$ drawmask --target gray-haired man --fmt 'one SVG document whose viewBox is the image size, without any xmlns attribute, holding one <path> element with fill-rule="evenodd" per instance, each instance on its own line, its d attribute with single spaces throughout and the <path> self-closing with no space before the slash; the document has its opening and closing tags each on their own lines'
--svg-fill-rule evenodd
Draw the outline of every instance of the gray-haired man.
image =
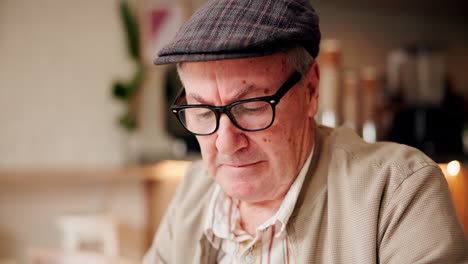
<svg viewBox="0 0 468 264">
<path fill-rule="evenodd" d="M 170 44 L 160 52 L 154 64 L 177 63 L 184 87 L 171 109 L 185 128 L 196 135 L 201 148 L 203 160 L 192 165 L 176 193 L 158 230 L 153 245 L 145 257 L 144 263 L 413 263 L 460 263 L 468 260 L 468 244 L 456 216 L 445 180 L 436 164 L 417 150 L 396 144 L 367 144 L 347 128 L 332 129 L 318 126 L 314 122 L 318 101 L 319 68 L 315 60 L 319 50 L 320 34 L 316 11 L 305 0 L 215 0 L 207 3 L 187 21 Z"/>
</svg>

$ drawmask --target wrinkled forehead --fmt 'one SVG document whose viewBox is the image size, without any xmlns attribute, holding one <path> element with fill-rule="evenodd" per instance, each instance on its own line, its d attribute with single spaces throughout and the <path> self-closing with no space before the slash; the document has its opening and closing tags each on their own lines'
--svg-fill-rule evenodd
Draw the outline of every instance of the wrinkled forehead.
<svg viewBox="0 0 468 264">
<path fill-rule="evenodd" d="M 244 99 L 250 97 L 247 95 L 262 95 L 271 91 L 266 88 L 279 86 L 290 74 L 293 71 L 290 66 L 284 53 L 280 53 L 269 56 L 254 58 L 200 62 L 186 62 L 179 65 L 179 74 L 188 96 L 195 94 L 202 97 L 204 92 L 208 93 L 212 90 L 216 90 L 223 98 L 236 99 Z"/>
<path fill-rule="evenodd" d="M 224 76 L 232 78 L 246 78 L 254 76 L 258 76 L 259 77 L 272 74 L 276 77 L 281 77 L 279 74 L 287 75 L 294 70 L 290 65 L 286 56 L 286 53 L 282 52 L 276 54 L 262 57 L 241 59 L 223 60 L 200 62 L 186 62 L 178 64 L 178 71 L 182 81 L 187 78 L 214 78 Z"/>
</svg>

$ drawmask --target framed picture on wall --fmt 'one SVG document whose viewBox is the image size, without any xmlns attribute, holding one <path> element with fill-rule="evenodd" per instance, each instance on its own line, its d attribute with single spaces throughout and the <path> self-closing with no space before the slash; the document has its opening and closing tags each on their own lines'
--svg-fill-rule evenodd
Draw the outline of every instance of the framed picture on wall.
<svg viewBox="0 0 468 264">
<path fill-rule="evenodd" d="M 143 60 L 146 65 L 152 65 L 152 61 L 156 57 L 159 50 L 172 39 L 179 28 L 183 23 L 187 7 L 178 2 L 170 3 L 164 3 L 158 2 L 154 1 L 145 1 L 142 5 L 140 11 L 140 19 Z"/>
</svg>

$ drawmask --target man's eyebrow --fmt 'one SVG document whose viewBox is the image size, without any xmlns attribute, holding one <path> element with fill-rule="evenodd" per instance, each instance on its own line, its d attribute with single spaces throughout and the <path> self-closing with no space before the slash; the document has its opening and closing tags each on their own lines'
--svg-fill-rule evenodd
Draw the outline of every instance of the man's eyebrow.
<svg viewBox="0 0 468 264">
<path fill-rule="evenodd" d="M 209 104 L 208 102 L 203 99 L 200 95 L 191 93 L 189 94 L 187 94 L 187 99 L 192 98 L 190 99 L 194 99 L 197 103 L 204 104 Z"/>
<path fill-rule="evenodd" d="M 230 101 L 234 102 L 239 100 L 243 98 L 248 94 L 255 90 L 255 86 L 253 85 L 248 85 L 250 86 L 246 86 L 238 90 L 229 100 Z M 203 98 L 200 94 L 190 93 L 191 94 L 187 94 L 187 98 L 189 98 L 193 99 L 199 103 L 202 104 L 213 104 Z"/>
</svg>

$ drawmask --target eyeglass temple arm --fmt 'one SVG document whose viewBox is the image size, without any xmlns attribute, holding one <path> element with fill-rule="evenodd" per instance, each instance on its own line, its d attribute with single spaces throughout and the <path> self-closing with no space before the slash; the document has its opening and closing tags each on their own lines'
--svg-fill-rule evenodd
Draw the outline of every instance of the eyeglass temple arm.
<svg viewBox="0 0 468 264">
<path fill-rule="evenodd" d="M 283 84 L 274 96 L 276 97 L 278 102 L 279 102 L 279 99 L 283 97 L 302 77 L 302 75 L 297 71 L 295 71 L 291 77 Z"/>
<path fill-rule="evenodd" d="M 185 95 L 185 88 L 182 88 L 179 92 L 172 105 L 175 106 L 181 105 L 180 104 L 183 99 L 184 99 Z"/>
</svg>

